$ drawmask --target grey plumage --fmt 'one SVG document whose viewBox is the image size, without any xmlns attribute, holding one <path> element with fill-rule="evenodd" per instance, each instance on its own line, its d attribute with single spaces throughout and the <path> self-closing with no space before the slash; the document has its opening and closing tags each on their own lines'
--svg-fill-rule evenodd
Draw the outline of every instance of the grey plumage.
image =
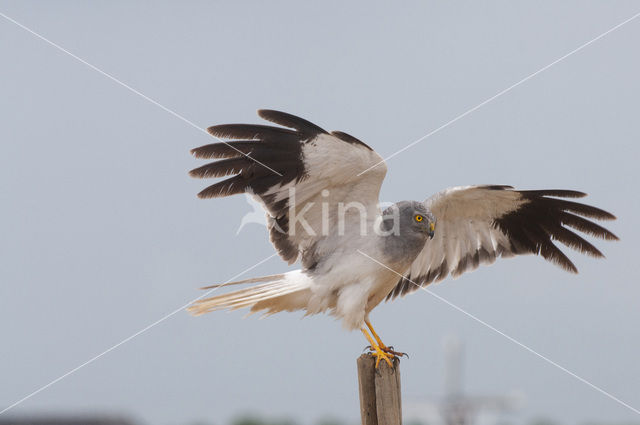
<svg viewBox="0 0 640 425">
<path fill-rule="evenodd" d="M 385 260 L 391 264 L 400 264 L 404 261 L 410 262 L 422 249 L 430 236 L 430 224 L 435 223 L 435 219 L 433 215 L 426 207 L 423 203 L 415 201 L 401 201 L 389 207 L 383 211 L 381 227 L 384 235 L 380 240 Z M 416 214 L 421 214 L 426 218 L 421 222 L 416 222 L 414 218 Z"/>
</svg>

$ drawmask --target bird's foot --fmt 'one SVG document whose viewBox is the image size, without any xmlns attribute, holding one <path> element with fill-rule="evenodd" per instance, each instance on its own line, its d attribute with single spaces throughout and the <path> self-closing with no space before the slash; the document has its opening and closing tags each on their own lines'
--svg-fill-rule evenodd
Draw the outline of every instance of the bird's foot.
<svg viewBox="0 0 640 425">
<path fill-rule="evenodd" d="M 395 357 L 404 357 L 402 356 L 409 358 L 409 357 L 408 353 L 395 351 L 393 346 L 389 346 L 389 347 L 382 345 L 378 347 L 380 348 L 380 350 Z M 369 346 L 364 347 L 363 351 L 374 351 L 374 350 L 371 345 L 367 345 Z"/>
<path fill-rule="evenodd" d="M 406 356 L 404 357 L 410 358 L 409 357 L 407 353 L 395 351 L 392 346 L 386 347 L 388 346 L 381 345 L 380 348 L 382 351 L 395 357 L 401 357 Z"/>
<path fill-rule="evenodd" d="M 397 352 L 393 350 L 393 347 L 388 347 L 384 344 L 382 342 L 372 329 L 371 329 L 377 341 L 374 341 L 374 338 L 363 328 L 361 328 L 362 333 L 366 337 L 370 344 L 367 348 L 370 352 L 376 359 L 375 367 L 378 368 L 380 362 L 383 358 L 391 368 L 393 365 L 393 359 L 406 355 L 405 353 Z"/>
<path fill-rule="evenodd" d="M 378 368 L 380 361 L 383 360 L 390 366 L 388 367 L 393 367 L 393 360 L 396 356 L 392 353 L 386 353 L 381 347 L 377 346 L 370 347 L 370 353 L 376 358 L 375 368 Z"/>
</svg>

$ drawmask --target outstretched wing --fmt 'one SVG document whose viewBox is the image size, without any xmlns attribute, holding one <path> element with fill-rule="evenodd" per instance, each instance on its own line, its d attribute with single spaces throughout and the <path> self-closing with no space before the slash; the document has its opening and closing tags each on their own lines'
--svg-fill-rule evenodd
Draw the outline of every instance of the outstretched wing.
<svg viewBox="0 0 640 425">
<path fill-rule="evenodd" d="M 611 220 L 615 218 L 612 214 L 594 207 L 560 198 L 577 198 L 587 196 L 583 193 L 566 190 L 545 190 L 517 191 L 509 186 L 468 186 L 447 189 L 424 201 L 436 218 L 435 235 L 426 244 L 411 266 L 408 272 L 397 284 L 387 298 L 392 298 L 412 292 L 422 286 L 442 280 L 450 274 L 454 277 L 477 268 L 481 264 L 491 264 L 499 257 L 508 257 L 521 254 L 538 254 L 570 272 L 577 273 L 577 268 L 552 241 L 558 241 L 571 248 L 594 257 L 603 257 L 602 253 L 590 243 L 568 228 L 572 228 L 587 234 L 604 239 L 617 240 L 616 236 L 608 230 L 587 219 Z"/>
<path fill-rule="evenodd" d="M 196 148 L 191 151 L 195 157 L 218 160 L 192 170 L 189 175 L 199 178 L 234 176 L 206 188 L 197 195 L 202 198 L 214 198 L 247 192 L 261 202 L 267 213 L 271 241 L 282 258 L 292 264 L 302 255 L 304 267 L 313 267 L 314 257 L 310 253 L 316 251 L 316 243 L 337 226 L 336 210 L 340 202 L 344 205 L 353 202 L 363 206 L 372 219 L 378 211 L 378 199 L 380 187 L 386 173 L 386 166 L 379 155 L 363 142 L 342 132 L 328 132 L 308 121 L 286 113 L 272 110 L 259 110 L 258 114 L 262 118 L 288 128 L 261 125 L 239 124 L 229 124 L 210 127 L 207 131 L 214 136 L 231 141 L 211 144 Z M 361 176 L 357 174 L 375 165 L 373 169 Z M 324 222 L 322 208 L 326 209 Z"/>
</svg>

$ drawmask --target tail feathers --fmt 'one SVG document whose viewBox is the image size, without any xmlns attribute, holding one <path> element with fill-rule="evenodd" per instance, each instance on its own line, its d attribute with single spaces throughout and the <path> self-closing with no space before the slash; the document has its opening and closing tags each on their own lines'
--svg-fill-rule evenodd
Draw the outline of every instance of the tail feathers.
<svg viewBox="0 0 640 425">
<path fill-rule="evenodd" d="M 199 289 L 211 289 L 226 286 L 244 284 L 266 282 L 271 282 L 285 278 L 285 274 L 277 274 L 275 275 L 271 275 L 260 277 L 247 279 L 233 282 L 218 284 L 202 287 Z"/>
<path fill-rule="evenodd" d="M 213 311 L 226 309 L 233 310 L 251 306 L 251 313 L 267 309 L 265 314 L 269 315 L 282 311 L 292 311 L 304 309 L 311 294 L 309 289 L 311 280 L 308 276 L 299 271 L 295 271 L 284 274 L 269 276 L 230 283 L 232 284 L 241 283 L 268 282 L 262 284 L 232 292 L 197 301 L 187 309 L 192 315 L 200 315 Z M 215 285 L 209 288 L 215 288 L 223 285 Z"/>
</svg>

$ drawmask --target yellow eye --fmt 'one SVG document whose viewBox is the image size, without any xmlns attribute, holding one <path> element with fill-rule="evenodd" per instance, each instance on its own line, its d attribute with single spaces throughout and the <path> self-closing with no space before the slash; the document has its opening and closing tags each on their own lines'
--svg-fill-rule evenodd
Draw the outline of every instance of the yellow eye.
<svg viewBox="0 0 640 425">
<path fill-rule="evenodd" d="M 424 218 L 423 216 L 418 214 L 413 218 L 418 222 L 422 222 Z"/>
</svg>

